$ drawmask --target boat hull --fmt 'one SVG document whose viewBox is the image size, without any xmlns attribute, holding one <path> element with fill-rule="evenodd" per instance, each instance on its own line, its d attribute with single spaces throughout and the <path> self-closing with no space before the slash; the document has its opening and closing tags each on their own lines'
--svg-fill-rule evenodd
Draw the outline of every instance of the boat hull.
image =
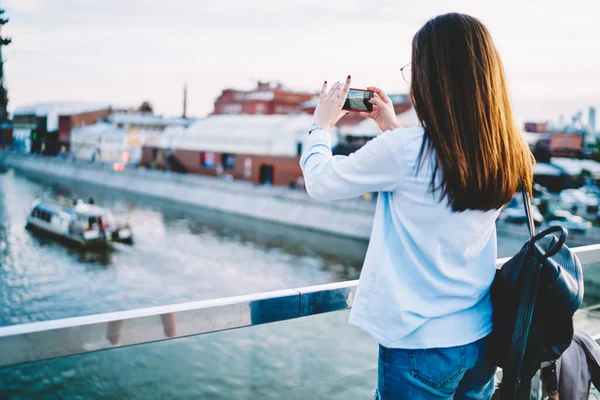
<svg viewBox="0 0 600 400">
<path fill-rule="evenodd" d="M 91 248 L 105 248 L 110 246 L 110 241 L 105 239 L 85 240 L 84 238 L 74 235 L 65 234 L 49 229 L 34 221 L 28 221 L 26 225 L 26 229 L 35 234 L 47 236 L 71 246 L 88 249 Z"/>
</svg>

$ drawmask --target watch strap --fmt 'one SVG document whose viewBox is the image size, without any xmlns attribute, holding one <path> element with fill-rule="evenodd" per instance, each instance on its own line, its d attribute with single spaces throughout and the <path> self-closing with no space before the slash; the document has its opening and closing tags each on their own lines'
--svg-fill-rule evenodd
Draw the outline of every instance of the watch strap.
<svg viewBox="0 0 600 400">
<path fill-rule="evenodd" d="M 313 124 L 310 129 L 309 132 L 309 136 L 313 131 L 318 130 L 328 130 L 325 126 L 318 124 Z"/>
</svg>

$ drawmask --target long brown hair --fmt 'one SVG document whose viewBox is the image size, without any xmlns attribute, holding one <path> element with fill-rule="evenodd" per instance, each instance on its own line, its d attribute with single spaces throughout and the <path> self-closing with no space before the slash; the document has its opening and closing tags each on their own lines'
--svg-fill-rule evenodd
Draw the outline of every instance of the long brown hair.
<svg viewBox="0 0 600 400">
<path fill-rule="evenodd" d="M 509 202 L 521 184 L 531 193 L 533 173 L 533 158 L 514 120 L 502 62 L 489 32 L 479 20 L 467 15 L 452 13 L 439 16 L 427 22 L 415 35 L 412 44 L 412 63 L 411 94 L 413 103 L 420 122 L 426 129 L 418 164 L 420 168 L 425 155 L 434 151 L 436 158 L 431 185 L 433 192 L 439 191 L 454 211 L 498 209 Z"/>
</svg>

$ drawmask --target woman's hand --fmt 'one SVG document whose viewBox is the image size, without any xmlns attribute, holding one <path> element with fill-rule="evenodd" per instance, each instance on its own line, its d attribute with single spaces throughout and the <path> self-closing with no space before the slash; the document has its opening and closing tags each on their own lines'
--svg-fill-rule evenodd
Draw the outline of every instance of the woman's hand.
<svg viewBox="0 0 600 400">
<path fill-rule="evenodd" d="M 360 116 L 372 118 L 381 130 L 384 131 L 391 130 L 402 127 L 398 120 L 395 112 L 393 103 L 390 98 L 386 95 L 384 91 L 377 87 L 371 86 L 366 89 L 373 91 L 376 96 L 368 101 L 373 104 L 373 111 L 369 113 L 365 112 L 360 112 Z"/>
<path fill-rule="evenodd" d="M 327 92 L 327 83 L 325 80 L 320 93 L 319 102 L 314 112 L 313 123 L 316 124 L 321 125 L 329 129 L 335 125 L 348 111 L 342 109 L 350 87 L 351 79 L 350 75 L 349 75 L 344 85 L 338 82 Z"/>
</svg>

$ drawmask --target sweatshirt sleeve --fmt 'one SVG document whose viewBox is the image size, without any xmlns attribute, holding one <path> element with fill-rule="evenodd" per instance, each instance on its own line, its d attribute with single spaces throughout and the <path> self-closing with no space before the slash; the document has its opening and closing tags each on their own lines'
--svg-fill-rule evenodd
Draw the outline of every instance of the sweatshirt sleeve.
<svg viewBox="0 0 600 400">
<path fill-rule="evenodd" d="M 399 134 L 393 131 L 384 133 L 372 139 L 357 151 L 348 156 L 332 155 L 330 131 L 326 130 L 316 130 L 311 133 L 307 142 L 300 161 L 307 191 L 312 198 L 322 201 L 329 201 L 356 197 L 366 193 L 382 191 L 393 191 L 400 183 L 404 174 L 402 169 L 401 150 L 396 154 L 390 144 L 389 135 Z"/>
</svg>

